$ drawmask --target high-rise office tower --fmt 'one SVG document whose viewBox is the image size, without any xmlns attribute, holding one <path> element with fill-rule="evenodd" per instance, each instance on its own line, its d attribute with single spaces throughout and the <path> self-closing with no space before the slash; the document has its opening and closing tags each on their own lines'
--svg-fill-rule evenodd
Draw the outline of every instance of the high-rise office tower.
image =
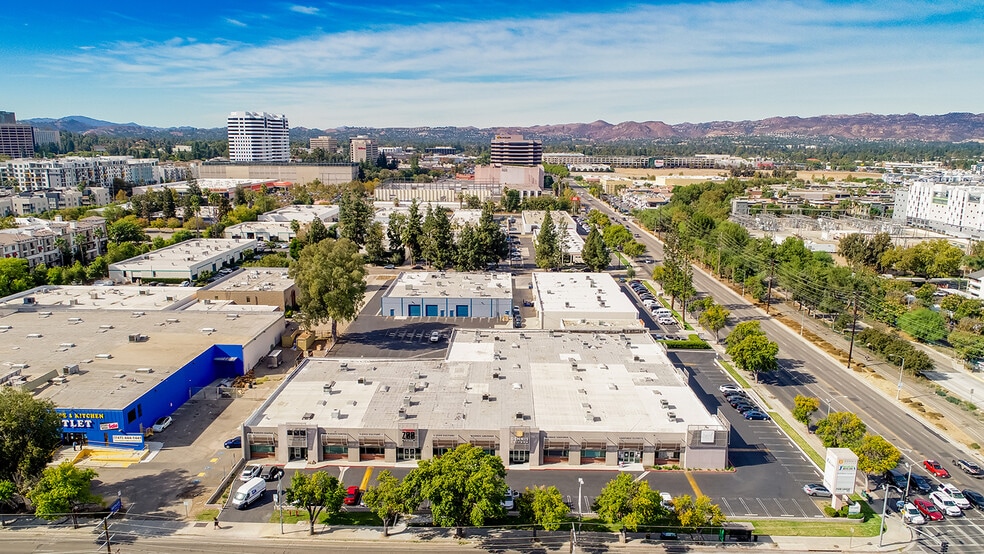
<svg viewBox="0 0 984 554">
<path fill-rule="evenodd" d="M 288 162 L 290 158 L 289 137 L 289 124 L 286 116 L 282 114 L 271 114 L 264 112 L 232 112 L 229 117 L 227 127 L 230 159 L 235 162 Z"/>
<path fill-rule="evenodd" d="M 34 153 L 34 139 L 33 128 L 29 125 L 21 124 L 17 124 L 14 112 L 0 112 L 0 154 L 14 158 L 32 157 Z"/>
<path fill-rule="evenodd" d="M 496 135 L 491 142 L 491 164 L 529 166 L 541 165 L 542 161 L 543 149 L 542 141 L 530 139 L 526 139 L 521 135 Z"/>
</svg>

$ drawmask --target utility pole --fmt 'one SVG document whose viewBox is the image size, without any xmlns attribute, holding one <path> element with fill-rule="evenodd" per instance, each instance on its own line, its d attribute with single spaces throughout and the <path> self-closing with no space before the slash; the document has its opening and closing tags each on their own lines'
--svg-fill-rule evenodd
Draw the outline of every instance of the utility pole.
<svg viewBox="0 0 984 554">
<path fill-rule="evenodd" d="M 855 291 L 854 296 L 853 320 L 852 322 L 851 337 L 849 349 L 849 354 L 847 364 L 847 369 L 851 369 L 851 364 L 856 330 L 856 326 L 858 310 L 858 295 L 859 291 Z"/>
<path fill-rule="evenodd" d="M 771 303 L 771 291 L 773 286 L 775 258 L 773 256 L 770 262 L 770 267 L 769 284 L 767 296 L 766 309 L 765 308 L 766 314 L 768 316 Z"/>
<path fill-rule="evenodd" d="M 111 542 L 110 537 L 108 525 L 108 516 L 103 519 L 104 526 L 104 530 L 106 538 L 106 544 L 107 554 L 112 554 Z"/>
</svg>

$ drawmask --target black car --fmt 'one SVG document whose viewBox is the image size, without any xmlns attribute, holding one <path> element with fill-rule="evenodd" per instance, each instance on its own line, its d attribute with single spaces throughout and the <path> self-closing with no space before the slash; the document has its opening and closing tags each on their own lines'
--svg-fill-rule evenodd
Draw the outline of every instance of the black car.
<svg viewBox="0 0 984 554">
<path fill-rule="evenodd" d="M 284 470 L 277 466 L 271 466 L 261 475 L 265 481 L 276 481 L 280 479 L 284 474 Z"/>
<path fill-rule="evenodd" d="M 961 491 L 967 500 L 974 506 L 980 509 L 984 507 L 984 495 L 976 491 L 969 489 L 965 489 Z"/>
<path fill-rule="evenodd" d="M 736 407 L 737 411 L 743 415 L 751 411 L 761 411 L 759 407 L 755 405 L 751 404 L 742 404 Z"/>
<path fill-rule="evenodd" d="M 927 477 L 917 474 L 913 473 L 911 476 L 911 485 L 914 487 L 920 492 L 924 494 L 928 494 L 933 491 L 933 487 L 931 481 Z"/>
<path fill-rule="evenodd" d="M 521 316 L 515 316 L 513 320 L 513 324 L 514 328 L 521 328 L 522 326 L 522 320 Z"/>
</svg>

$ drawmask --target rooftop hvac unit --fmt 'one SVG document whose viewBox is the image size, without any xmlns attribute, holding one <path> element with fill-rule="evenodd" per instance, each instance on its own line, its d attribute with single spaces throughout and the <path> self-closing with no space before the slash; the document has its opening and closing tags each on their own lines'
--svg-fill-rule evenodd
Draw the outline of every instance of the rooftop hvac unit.
<svg viewBox="0 0 984 554">
<path fill-rule="evenodd" d="M 36 303 L 36 299 L 33 297 L 24 297 L 23 300 L 23 304 L 28 305 L 32 305 Z"/>
<path fill-rule="evenodd" d="M 8 325 L 0 325 L 0 331 L 6 331 L 12 329 L 12 326 Z"/>
<path fill-rule="evenodd" d="M 202 328 L 199 330 L 203 333 L 210 334 L 218 331 L 217 330 L 216 328 L 209 327 L 205 327 L 207 328 Z"/>
<path fill-rule="evenodd" d="M 670 421 L 674 421 L 676 420 L 676 416 L 675 412 L 668 412 L 667 415 L 668 420 Z"/>
<path fill-rule="evenodd" d="M 407 416 L 406 409 L 407 408 L 401 407 L 398 410 L 398 418 L 401 419 L 406 419 Z"/>
<path fill-rule="evenodd" d="M 331 419 L 340 419 L 340 410 L 336 408 L 332 410 L 331 415 Z"/>
<path fill-rule="evenodd" d="M 168 318 L 167 320 L 166 318 L 166 323 L 172 324 L 175 323 L 179 323 L 179 319 L 175 318 Z"/>
<path fill-rule="evenodd" d="M 136 368 L 134 372 L 148 374 L 153 372 L 153 369 L 148 367 L 143 367 L 141 368 Z"/>
<path fill-rule="evenodd" d="M 145 312 L 141 311 L 135 311 L 131 313 L 131 317 L 137 318 L 135 317 L 141 317 L 145 315 Z"/>
<path fill-rule="evenodd" d="M 52 312 L 48 311 L 42 311 L 44 312 L 40 312 L 37 314 L 41 317 L 50 317 L 52 314 Z"/>
<path fill-rule="evenodd" d="M 107 353 L 101 353 L 103 354 L 98 354 L 94 357 L 100 359 L 111 359 L 113 358 L 112 354 Z"/>
<path fill-rule="evenodd" d="M 407 387 L 407 391 L 412 393 L 416 391 L 416 383 L 414 382 L 409 382 Z"/>
<path fill-rule="evenodd" d="M 71 364 L 63 367 L 62 372 L 63 375 L 78 374 L 79 372 L 79 366 L 76 364 Z"/>
<path fill-rule="evenodd" d="M 105 330 L 113 329 L 115 327 L 112 325 L 100 325 L 99 328 Z"/>
<path fill-rule="evenodd" d="M 13 369 L 25 369 L 29 367 L 30 366 L 26 363 L 16 363 L 9 366 Z"/>
<path fill-rule="evenodd" d="M 402 400 L 402 402 L 403 406 L 408 407 L 411 405 L 412 401 L 412 397 L 410 396 L 404 396 Z"/>
<path fill-rule="evenodd" d="M 521 412 L 516 412 L 515 417 L 515 419 L 519 419 L 520 420 L 524 419 L 524 414 Z"/>
<path fill-rule="evenodd" d="M 42 338 L 43 335 L 40 333 L 32 333 L 25 336 L 28 338 Z"/>
<path fill-rule="evenodd" d="M 62 348 L 71 348 L 75 347 L 75 343 L 70 342 L 66 342 L 64 343 L 60 343 L 59 347 L 60 346 Z"/>
</svg>

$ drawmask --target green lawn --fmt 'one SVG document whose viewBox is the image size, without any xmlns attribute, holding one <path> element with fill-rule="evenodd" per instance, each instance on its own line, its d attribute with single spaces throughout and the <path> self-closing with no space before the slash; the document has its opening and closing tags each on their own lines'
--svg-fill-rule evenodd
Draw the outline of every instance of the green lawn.
<svg viewBox="0 0 984 554">
<path fill-rule="evenodd" d="M 786 536 L 844 537 L 853 536 L 860 538 L 878 536 L 880 517 L 876 516 L 865 522 L 843 518 L 826 518 L 813 521 L 776 520 L 760 520 L 748 521 L 754 526 L 756 534 L 763 535 Z"/>
<path fill-rule="evenodd" d="M 824 458 L 810 446 L 808 442 L 801 436 L 798 430 L 794 430 L 787 421 L 775 412 L 769 412 L 770 417 L 786 432 L 807 455 L 819 467 L 823 468 L 825 464 Z"/>
<path fill-rule="evenodd" d="M 732 366 L 729 362 L 723 360 L 719 360 L 721 364 L 732 377 L 741 387 L 746 388 L 751 388 L 749 382 L 736 370 Z"/>
</svg>

